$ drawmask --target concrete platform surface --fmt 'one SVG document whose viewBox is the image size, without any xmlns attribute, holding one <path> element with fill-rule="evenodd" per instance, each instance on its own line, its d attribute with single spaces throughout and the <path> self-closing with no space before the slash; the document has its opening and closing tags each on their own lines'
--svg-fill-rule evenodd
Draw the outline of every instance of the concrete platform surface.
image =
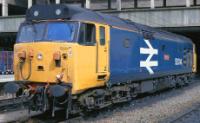
<svg viewBox="0 0 200 123">
<path fill-rule="evenodd" d="M 14 75 L 0 75 L 0 83 L 5 82 L 13 81 L 14 79 Z"/>
</svg>

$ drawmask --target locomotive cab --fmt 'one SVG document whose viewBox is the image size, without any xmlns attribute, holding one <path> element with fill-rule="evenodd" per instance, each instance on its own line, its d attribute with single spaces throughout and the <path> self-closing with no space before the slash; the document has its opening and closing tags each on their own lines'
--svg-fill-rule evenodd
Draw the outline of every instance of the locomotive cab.
<svg viewBox="0 0 200 123">
<path fill-rule="evenodd" d="M 89 88 L 93 87 L 104 86 L 109 77 L 109 68 L 108 64 L 109 58 L 108 52 L 109 54 L 109 26 L 104 24 L 86 21 L 78 21 L 75 19 L 67 19 L 63 18 L 63 15 L 59 17 L 49 16 L 45 17 L 44 16 L 42 20 L 39 15 L 36 18 L 35 15 L 43 12 L 40 6 L 30 9 L 27 13 L 27 20 L 21 25 L 18 33 L 17 42 L 14 48 L 14 59 L 15 81 L 26 81 L 32 84 L 56 84 L 60 82 L 68 83 L 72 83 L 72 93 L 75 94 L 83 91 Z M 62 6 L 56 6 L 59 8 L 50 9 L 53 11 L 62 10 Z M 66 14 L 66 18 L 70 15 Z"/>
<path fill-rule="evenodd" d="M 68 51 L 73 49 L 68 49 L 69 47 L 67 45 L 74 41 L 76 36 L 78 24 L 77 22 L 58 22 L 54 21 L 56 22 L 42 22 L 30 24 L 22 24 L 19 30 L 17 41 L 17 43 L 14 48 L 15 65 L 14 63 L 16 73 L 15 75 L 15 79 L 18 80 L 23 80 L 37 82 L 55 82 L 56 78 L 54 77 L 59 77 L 59 75 L 63 73 L 67 68 L 66 61 L 67 63 L 68 55 Z M 63 76 L 63 81 L 67 80 L 66 76 Z"/>
</svg>

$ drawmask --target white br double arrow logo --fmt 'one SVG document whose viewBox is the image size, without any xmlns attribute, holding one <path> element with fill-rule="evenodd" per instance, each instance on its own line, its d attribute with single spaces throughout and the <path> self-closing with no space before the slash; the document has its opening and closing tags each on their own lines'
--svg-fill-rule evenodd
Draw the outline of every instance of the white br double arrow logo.
<svg viewBox="0 0 200 123">
<path fill-rule="evenodd" d="M 158 50 L 153 48 L 152 45 L 151 45 L 149 40 L 145 39 L 144 40 L 146 44 L 147 44 L 148 48 L 140 48 L 140 54 L 149 54 L 146 60 L 147 61 L 140 61 L 140 67 L 145 67 L 148 71 L 150 74 L 154 74 L 154 72 L 151 67 L 158 66 L 158 61 L 151 61 L 151 60 L 153 56 L 154 55 L 158 55 Z"/>
</svg>

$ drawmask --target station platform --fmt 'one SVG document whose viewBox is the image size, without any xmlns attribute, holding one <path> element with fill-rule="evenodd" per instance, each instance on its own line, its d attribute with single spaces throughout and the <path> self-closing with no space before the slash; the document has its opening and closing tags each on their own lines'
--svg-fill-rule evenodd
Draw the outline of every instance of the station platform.
<svg viewBox="0 0 200 123">
<path fill-rule="evenodd" d="M 12 81 L 14 80 L 14 75 L 0 75 L 0 83 Z"/>
</svg>

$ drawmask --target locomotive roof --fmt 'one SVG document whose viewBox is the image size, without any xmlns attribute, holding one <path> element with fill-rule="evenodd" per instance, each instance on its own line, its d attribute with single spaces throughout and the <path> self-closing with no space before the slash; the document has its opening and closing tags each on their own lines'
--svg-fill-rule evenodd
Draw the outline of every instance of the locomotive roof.
<svg viewBox="0 0 200 123">
<path fill-rule="evenodd" d="M 153 32 L 156 37 L 165 39 L 172 40 L 179 42 L 191 42 L 191 40 L 183 36 L 178 35 L 168 32 L 161 30 L 156 29 L 148 26 L 136 23 L 129 20 L 125 20 L 118 17 L 106 14 L 100 13 L 101 12 L 96 12 L 86 9 L 75 6 L 62 4 L 52 4 L 50 5 L 36 5 L 27 10 L 26 17 L 26 21 L 31 21 L 48 20 L 65 19 L 77 21 L 91 21 L 99 23 L 107 24 L 111 26 L 115 26 L 121 28 L 127 29 L 130 30 L 134 30 L 134 31 L 139 29 L 141 31 L 145 30 L 146 31 Z"/>
</svg>

